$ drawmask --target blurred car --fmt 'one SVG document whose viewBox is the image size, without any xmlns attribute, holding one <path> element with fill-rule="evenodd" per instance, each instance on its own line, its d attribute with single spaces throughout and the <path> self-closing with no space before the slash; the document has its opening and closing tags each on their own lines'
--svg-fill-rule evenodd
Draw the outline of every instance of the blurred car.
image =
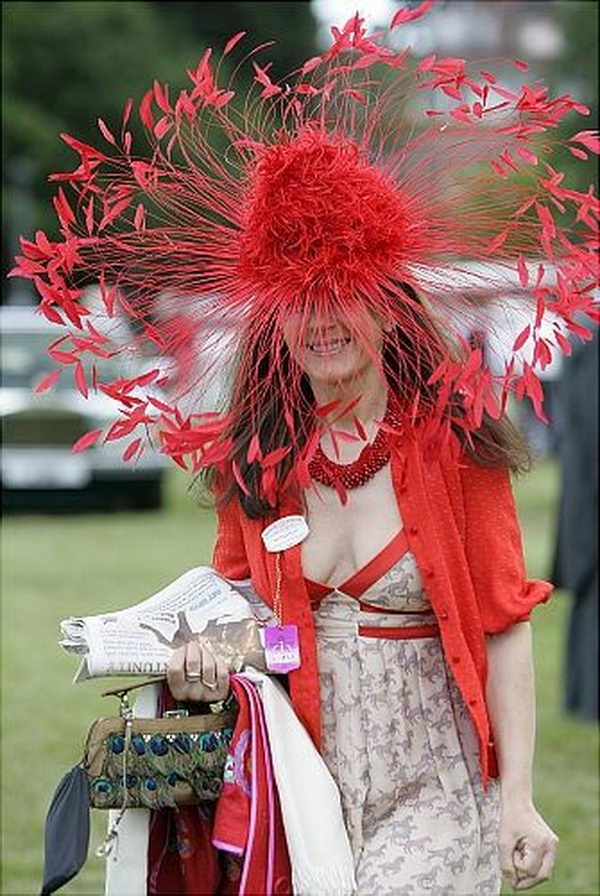
<svg viewBox="0 0 600 896">
<path fill-rule="evenodd" d="M 37 396 L 33 390 L 42 377 L 56 366 L 46 353 L 47 346 L 57 338 L 57 328 L 35 312 L 35 307 L 1 307 L 0 312 L 0 330 L 2 341 L 0 391 L 0 412 L 2 423 L 0 450 L 0 471 L 3 505 L 7 509 L 40 507 L 63 508 L 94 506 L 151 509 L 161 506 L 164 474 L 169 464 L 167 458 L 148 447 L 136 462 L 124 462 L 122 456 L 125 446 L 122 440 L 97 445 L 81 453 L 73 454 L 70 447 L 83 434 L 93 429 L 103 428 L 115 418 L 115 403 L 102 393 L 92 392 L 87 400 L 75 387 L 69 371 L 64 371 L 52 390 Z M 106 382 L 124 374 L 117 358 L 109 360 L 97 359 L 98 376 Z"/>
</svg>

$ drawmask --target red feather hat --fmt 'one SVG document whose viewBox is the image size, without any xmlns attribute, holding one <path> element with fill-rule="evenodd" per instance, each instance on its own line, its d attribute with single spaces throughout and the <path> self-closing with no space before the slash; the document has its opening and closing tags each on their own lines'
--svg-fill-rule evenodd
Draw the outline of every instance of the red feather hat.
<svg viewBox="0 0 600 896">
<path fill-rule="evenodd" d="M 467 439 L 487 415 L 501 417 L 510 394 L 529 397 L 542 417 L 540 373 L 557 351 L 570 352 L 568 336 L 589 337 L 580 312 L 599 317 L 592 295 L 598 283 L 598 200 L 592 191 L 571 190 L 555 165 L 556 129 L 567 115 L 587 115 L 589 110 L 567 95 L 553 98 L 539 80 L 514 86 L 515 74 L 527 79 L 525 62 L 505 63 L 509 78 L 458 58 L 414 58 L 386 47 L 382 35 L 369 35 L 358 13 L 342 29 L 332 28 L 332 45 L 278 84 L 249 52 L 255 83 L 243 103 L 220 77 L 223 59 L 242 50 L 244 33 L 230 39 L 216 68 L 208 49 L 176 99 L 157 81 L 138 108 L 150 146 L 135 147 L 128 126 L 133 102 L 127 101 L 118 135 L 99 119 L 102 149 L 62 135 L 81 159 L 73 172 L 50 175 L 59 185 L 54 202 L 62 236 L 55 242 L 39 231 L 34 242 L 25 240 L 12 274 L 33 279 L 41 298 L 39 310 L 63 329 L 48 351 L 58 366 L 37 388 L 49 388 L 66 365 L 80 390 L 99 389 L 116 401 L 116 419 L 108 431 L 88 433 L 75 446 L 78 451 L 100 439 L 129 438 L 125 458 L 138 457 L 149 434 L 179 464 L 193 471 L 215 466 L 274 505 L 283 482 L 309 486 L 308 462 L 324 425 L 331 426 L 331 407 L 317 408 L 298 358 L 335 326 L 379 365 L 404 417 L 432 445 L 457 444 L 457 428 Z M 481 317 L 474 294 L 517 295 L 521 322 L 501 360 L 494 363 L 466 338 Z M 162 361 L 105 383 L 95 371 L 94 360 L 115 354 L 147 360 L 150 345 Z M 129 322 L 128 338 L 113 339 L 90 307 L 82 282 L 98 283 L 104 321 Z M 579 159 L 599 150 L 597 133 L 580 129 L 565 145 Z M 273 442 L 262 411 L 274 394 L 281 412 L 277 441 Z M 235 381 L 221 408 L 213 392 L 233 366 L 237 351 Z M 427 0 L 418 9 L 397 11 L 392 29 L 423 14 L 433 3 Z M 383 351 L 374 335 L 383 330 Z M 240 444 L 247 464 L 242 474 Z M 357 438 L 365 438 L 357 419 Z"/>
</svg>

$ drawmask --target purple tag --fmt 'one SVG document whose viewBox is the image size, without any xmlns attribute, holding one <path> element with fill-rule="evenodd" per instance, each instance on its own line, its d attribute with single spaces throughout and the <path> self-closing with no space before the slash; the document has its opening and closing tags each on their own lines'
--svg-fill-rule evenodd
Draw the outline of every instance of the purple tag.
<svg viewBox="0 0 600 896">
<path fill-rule="evenodd" d="M 296 625 L 287 625 L 283 626 L 269 625 L 264 630 L 265 659 L 268 670 L 275 673 L 286 673 L 300 668 L 300 655 L 298 629 Z"/>
</svg>

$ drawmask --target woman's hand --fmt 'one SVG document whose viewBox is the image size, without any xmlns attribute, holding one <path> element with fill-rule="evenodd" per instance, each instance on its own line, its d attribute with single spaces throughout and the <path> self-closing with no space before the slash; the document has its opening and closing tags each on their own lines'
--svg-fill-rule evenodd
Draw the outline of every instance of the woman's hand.
<svg viewBox="0 0 600 896">
<path fill-rule="evenodd" d="M 502 808 L 500 827 L 500 854 L 502 871 L 513 890 L 525 890 L 549 879 L 552 872 L 559 841 L 556 835 L 539 814 L 531 803 L 517 804 L 507 801 Z"/>
<path fill-rule="evenodd" d="M 192 702 L 215 702 L 227 698 L 230 689 L 228 668 L 224 661 L 215 657 L 209 648 L 193 639 L 173 652 L 167 671 L 167 682 L 172 695 L 177 701 Z"/>
</svg>

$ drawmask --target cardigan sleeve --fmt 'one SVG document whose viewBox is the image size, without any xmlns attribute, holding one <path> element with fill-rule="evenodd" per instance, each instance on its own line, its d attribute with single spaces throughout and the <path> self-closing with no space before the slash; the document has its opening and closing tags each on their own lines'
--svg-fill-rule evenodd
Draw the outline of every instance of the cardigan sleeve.
<svg viewBox="0 0 600 896">
<path fill-rule="evenodd" d="M 213 552 L 212 565 L 215 570 L 226 578 L 236 581 L 250 578 L 250 568 L 245 546 L 239 515 L 239 507 L 236 500 L 232 500 L 225 505 L 217 508 L 217 525 L 216 538 Z"/>
<path fill-rule="evenodd" d="M 540 580 L 528 580 L 526 576 L 520 528 L 508 470 L 486 468 L 466 459 L 461 470 L 466 522 L 465 538 L 467 558 L 481 614 L 484 631 L 489 634 L 502 632 L 514 623 L 528 620 L 532 610 L 537 604 L 548 599 L 553 589 L 550 583 Z"/>
</svg>

